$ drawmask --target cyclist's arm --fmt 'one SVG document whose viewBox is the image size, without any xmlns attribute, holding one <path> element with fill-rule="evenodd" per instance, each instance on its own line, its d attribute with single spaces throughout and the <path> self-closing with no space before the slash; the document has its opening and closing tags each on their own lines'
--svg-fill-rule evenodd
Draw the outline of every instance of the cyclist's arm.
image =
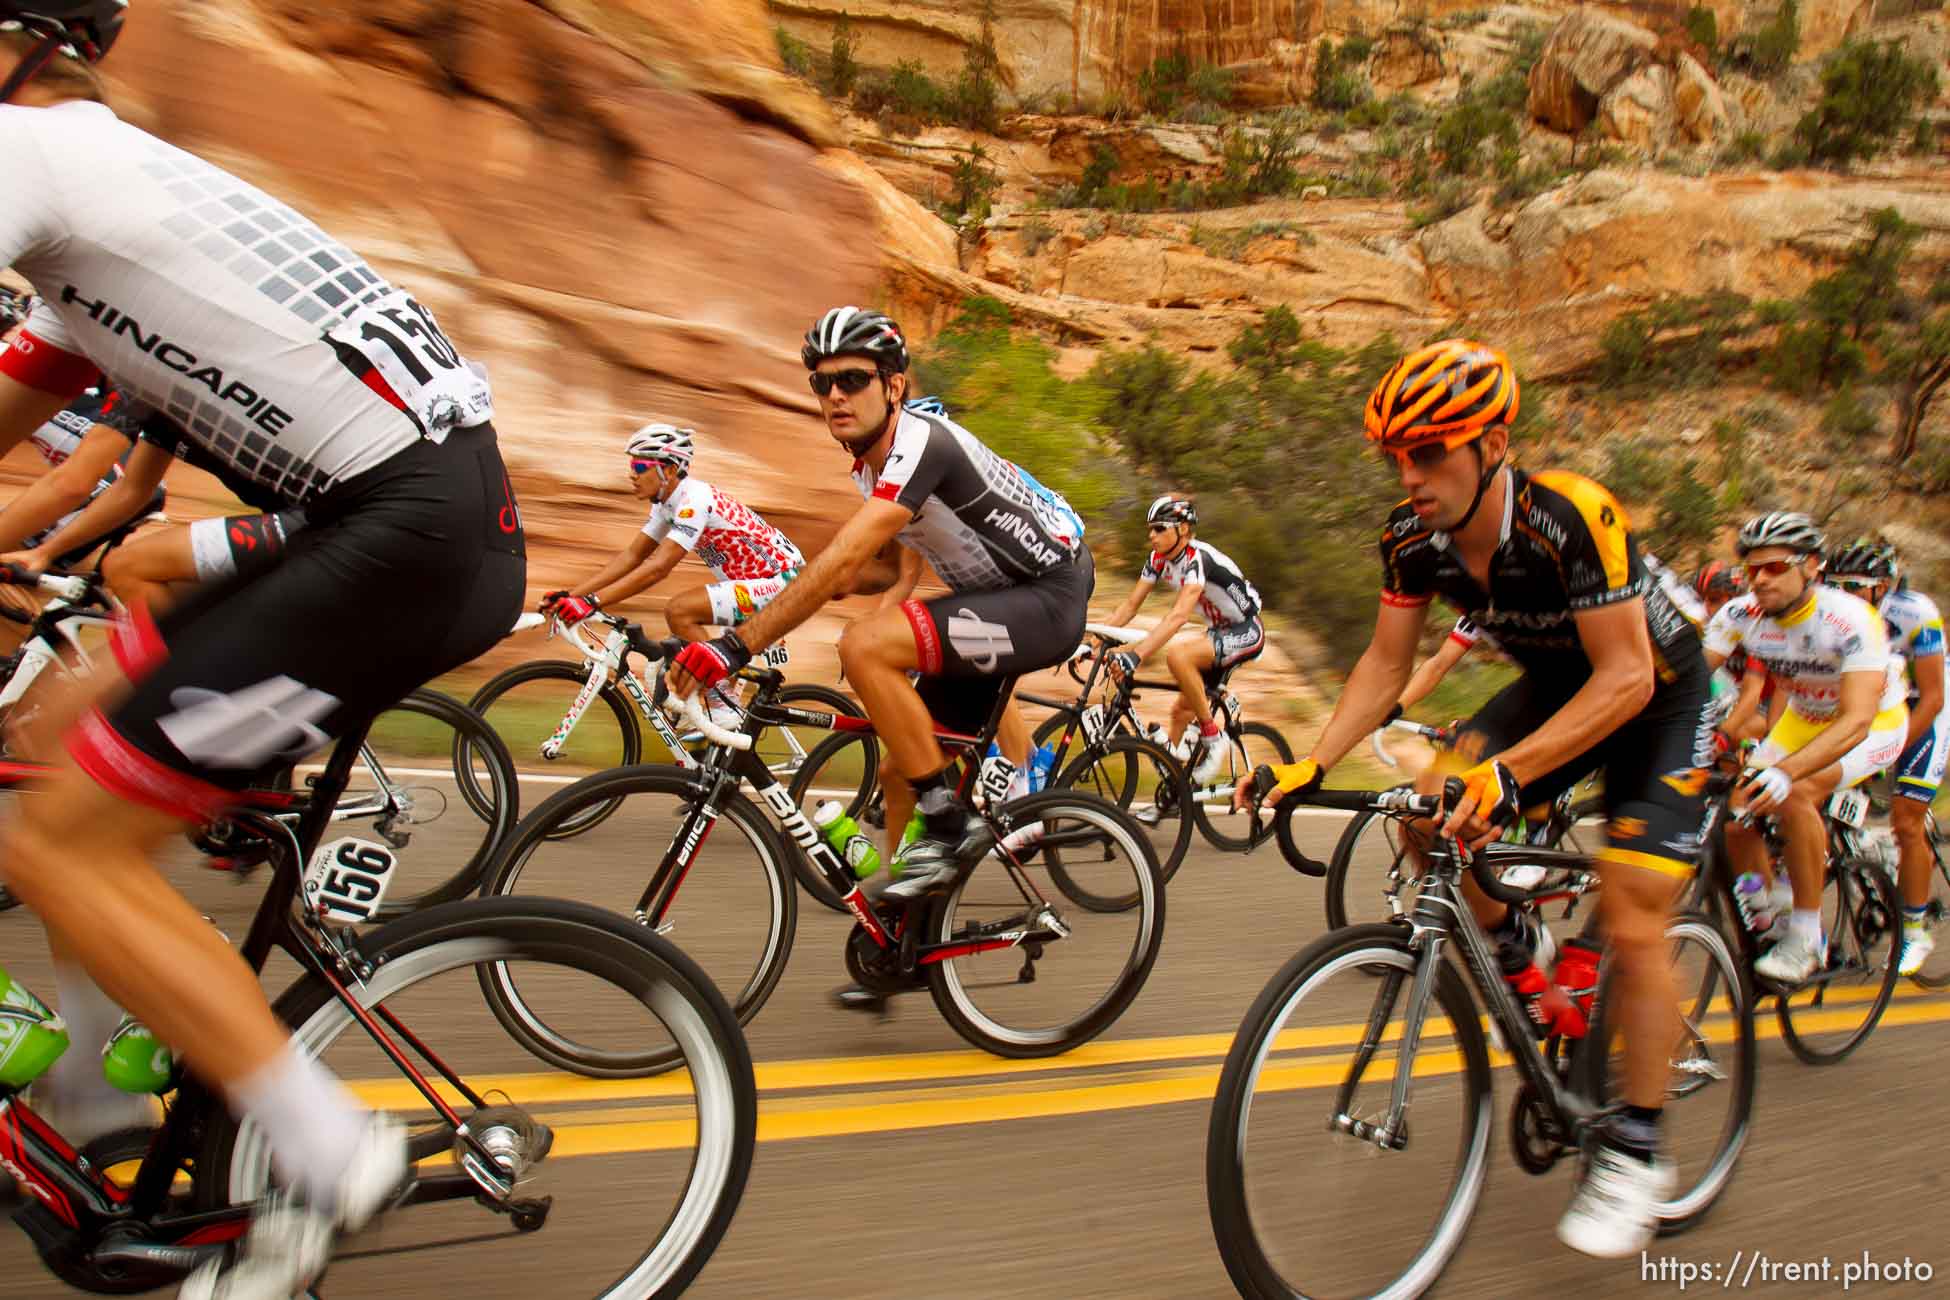
<svg viewBox="0 0 1950 1300">
<path fill-rule="evenodd" d="M 1574 623 L 1592 672 L 1575 694 L 1535 731 L 1496 757 L 1521 784 L 1537 779 L 1593 748 L 1638 714 L 1652 698 L 1656 682 L 1652 650 L 1642 597 L 1631 598 L 1573 612 Z"/>
<path fill-rule="evenodd" d="M 1350 673 L 1332 715 L 1307 757 L 1325 771 L 1385 722 L 1410 677 L 1427 613 L 1427 604 L 1382 603 L 1370 643 Z"/>
<path fill-rule="evenodd" d="M 1720 730 L 1734 740 L 1759 740 L 1767 734 L 1771 723 L 1762 714 L 1761 703 L 1767 680 L 1766 671 L 1753 661 L 1748 671 L 1742 679 L 1735 705 L 1721 725 Z"/>
<path fill-rule="evenodd" d="M 919 582 L 925 566 L 922 556 L 908 547 L 896 544 L 895 549 L 896 578 L 883 592 L 877 609 L 885 609 L 899 605 L 911 597 Z"/>
<path fill-rule="evenodd" d="M 1125 626 L 1149 596 L 1156 584 L 1152 579 L 1140 578 L 1122 603 L 1102 621 L 1110 626 Z"/>
<path fill-rule="evenodd" d="M 1783 758 L 1776 766 L 1796 780 L 1819 772 L 1839 760 L 1870 734 L 1885 681 L 1884 670 L 1845 671 L 1841 676 L 1839 705 L 1833 721 L 1799 749 Z"/>
<path fill-rule="evenodd" d="M 45 530 L 63 516 L 86 504 L 97 485 L 129 447 L 130 438 L 115 428 L 98 423 L 91 426 L 71 455 L 32 483 L 14 501 L 0 511 L 0 552 L 18 548 L 25 539 Z"/>
<path fill-rule="evenodd" d="M 680 544 L 667 539 L 659 543 L 639 532 L 610 562 L 579 587 L 580 594 L 595 595 L 603 606 L 613 605 L 648 588 L 672 571 L 685 553 Z"/>
<path fill-rule="evenodd" d="M 138 439 L 118 480 L 85 507 L 79 514 L 28 553 L 7 557 L 37 570 L 44 570 L 54 559 L 90 540 L 104 535 L 145 511 L 175 458 L 167 450 Z"/>
<path fill-rule="evenodd" d="M 855 570 L 869 562 L 915 518 L 906 507 L 890 500 L 872 497 L 841 528 L 830 544 L 808 563 L 799 577 L 738 630 L 741 641 L 756 654 L 819 612 L 833 594 L 850 584 Z"/>
<path fill-rule="evenodd" d="M 1180 589 L 1172 607 L 1153 629 L 1140 641 L 1127 648 L 1137 656 L 1140 662 L 1148 659 L 1167 643 L 1188 621 L 1204 590 L 1204 586 L 1188 584 Z"/>
<path fill-rule="evenodd" d="M 1910 710 L 1905 750 L 1930 731 L 1943 707 L 1945 692 L 1945 657 L 1942 653 L 1926 656 L 1920 656 L 1912 661 L 1919 698 Z"/>
<path fill-rule="evenodd" d="M 1470 645 L 1451 637 L 1445 637 L 1440 647 L 1416 671 L 1397 702 L 1404 713 L 1413 708 L 1431 693 L 1447 674 L 1469 651 Z"/>
</svg>

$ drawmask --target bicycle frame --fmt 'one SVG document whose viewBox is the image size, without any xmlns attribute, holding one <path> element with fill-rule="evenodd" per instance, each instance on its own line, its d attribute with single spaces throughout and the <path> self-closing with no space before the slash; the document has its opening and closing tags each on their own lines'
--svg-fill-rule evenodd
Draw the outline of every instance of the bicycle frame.
<svg viewBox="0 0 1950 1300">
<path fill-rule="evenodd" d="M 558 757 L 577 724 L 612 677 L 666 747 L 676 766 L 690 770 L 700 764 L 686 752 L 678 733 L 663 712 L 653 704 L 649 693 L 628 661 L 632 647 L 622 622 L 599 615 L 610 628 L 600 648 L 590 642 L 583 629 L 586 622 L 566 626 L 558 619 L 550 618 L 550 636 L 562 636 L 584 657 L 588 670 L 583 686 L 562 721 L 541 748 L 542 756 L 550 761 Z"/>
<path fill-rule="evenodd" d="M 238 1204 L 200 1213 L 169 1214 L 169 1200 L 177 1171 L 194 1164 L 207 1126 L 224 1112 L 224 1102 L 194 1075 L 184 1075 L 130 1186 L 117 1186 L 21 1102 L 18 1091 L 0 1088 L 0 1166 L 22 1183 L 37 1203 L 15 1216 L 51 1269 L 67 1280 L 98 1277 L 97 1266 L 111 1269 L 121 1291 L 134 1276 L 158 1286 L 183 1275 L 247 1230 L 252 1207 Z M 419 1176 L 400 1204 L 479 1198 L 505 1213 L 531 1208 L 513 1196 L 513 1183 L 398 1041 L 402 1040 L 474 1109 L 489 1104 L 383 1005 L 369 1012 L 346 990 L 372 973 L 350 928 L 333 931 L 299 909 L 304 865 L 319 846 L 364 740 L 363 725 L 341 738 L 314 784 L 314 797 L 292 826 L 288 815 L 303 797 L 287 791 L 247 791 L 246 807 L 231 816 L 271 842 L 274 874 L 239 952 L 258 973 L 274 950 L 285 952 L 307 975 L 321 978 L 383 1053 L 399 1068 L 444 1124 L 409 1140 L 410 1162 L 452 1151 L 457 1140 L 468 1149 L 464 1173 Z M 0 763 L 0 788 L 16 788 L 50 770 L 34 764 Z M 124 1239 L 103 1244 L 112 1231 Z"/>
<path fill-rule="evenodd" d="M 47 667 L 52 664 L 65 673 L 87 676 L 93 672 L 94 661 L 78 635 L 76 625 L 108 629 L 112 621 L 109 615 L 58 597 L 43 607 L 14 656 L 14 667 L 0 691 L 0 710 L 8 709 L 20 701 Z M 70 670 L 62 656 L 64 650 L 72 651 L 76 659 L 75 669 Z M 56 644 L 57 634 L 66 645 Z"/>
</svg>

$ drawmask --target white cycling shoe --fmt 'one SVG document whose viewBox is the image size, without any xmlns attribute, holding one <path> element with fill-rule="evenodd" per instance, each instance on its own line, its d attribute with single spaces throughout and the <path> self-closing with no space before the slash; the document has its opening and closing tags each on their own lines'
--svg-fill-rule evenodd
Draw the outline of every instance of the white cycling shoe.
<svg viewBox="0 0 1950 1300">
<path fill-rule="evenodd" d="M 1822 966 L 1825 959 L 1825 944 L 1819 941 L 1811 942 L 1793 932 L 1755 961 L 1754 972 L 1780 985 L 1799 985 L 1812 977 Z"/>
<path fill-rule="evenodd" d="M 1201 736 L 1195 745 L 1194 752 L 1195 759 L 1190 771 L 1190 783 L 1197 788 L 1207 785 L 1216 777 L 1225 763 L 1228 747 L 1224 731 L 1211 736 Z"/>
<path fill-rule="evenodd" d="M 1935 943 L 1933 935 L 1928 930 L 1907 930 L 1905 936 L 1899 960 L 1898 974 L 1908 978 L 1918 974 L 1934 951 Z"/>
<path fill-rule="evenodd" d="M 306 1294 L 328 1264 L 339 1233 L 360 1230 L 395 1197 L 408 1171 L 405 1128 L 390 1116 L 374 1114 L 336 1187 L 336 1207 L 308 1206 L 282 1190 L 267 1197 L 255 1212 L 240 1254 L 227 1269 L 221 1260 L 211 1260 L 190 1276 L 179 1290 L 179 1300 L 286 1300 Z"/>
<path fill-rule="evenodd" d="M 1601 1141 L 1569 1206 L 1557 1225 L 1557 1235 L 1565 1245 L 1593 1257 L 1611 1259 L 1632 1257 L 1647 1248 L 1657 1234 L 1657 1204 L 1670 1198 L 1677 1180 L 1675 1165 L 1662 1156 L 1649 1163 Z"/>
</svg>

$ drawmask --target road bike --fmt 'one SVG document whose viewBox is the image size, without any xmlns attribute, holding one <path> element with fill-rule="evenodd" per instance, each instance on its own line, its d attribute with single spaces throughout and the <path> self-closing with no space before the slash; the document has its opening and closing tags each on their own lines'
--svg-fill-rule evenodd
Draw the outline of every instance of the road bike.
<svg viewBox="0 0 1950 1300">
<path fill-rule="evenodd" d="M 1144 836 L 1118 808 L 1080 792 L 1057 789 L 1004 803 L 1011 771 L 1004 760 L 979 761 L 1008 701 L 1005 688 L 979 734 L 935 731 L 943 746 L 964 760 L 959 790 L 976 810 L 952 879 L 922 899 L 876 907 L 853 870 L 816 829 L 807 813 L 828 801 L 859 809 L 873 790 L 861 751 L 877 745 L 866 719 L 778 704 L 785 683 L 777 669 L 760 670 L 742 731 L 724 731 L 692 697 L 687 720 L 710 741 L 695 766 L 637 765 L 594 774 L 554 794 L 517 827 L 485 890 L 608 895 L 642 926 L 677 937 L 719 983 L 742 1021 L 758 1013 L 783 973 L 796 925 L 795 872 L 811 866 L 855 920 L 844 946 L 845 968 L 859 984 L 884 995 L 927 988 L 944 1018 L 969 1042 L 1003 1057 L 1047 1056 L 1067 1051 L 1104 1031 L 1135 998 L 1155 961 L 1163 933 L 1163 882 Z M 604 1068 L 602 1055 L 554 1030 L 519 983 L 495 980 L 492 992 L 506 1016 L 555 1052 Z M 832 733 L 812 748 L 789 789 L 757 752 L 768 729 L 790 725 Z M 562 841 L 555 828 L 604 803 L 621 807 L 600 833 Z M 631 626 L 636 651 L 652 664 L 675 652 L 681 641 L 651 642 Z M 668 1064 L 648 1049 L 615 1062 L 630 1069 Z M 1074 889 L 1105 908 L 1075 902 Z"/>
<path fill-rule="evenodd" d="M 1183 858 L 1190 837 L 1185 815 L 1211 845 L 1227 852 L 1243 852 L 1251 845 L 1251 832 L 1242 831 L 1246 818 L 1231 809 L 1234 786 L 1260 764 L 1292 762 L 1292 748 L 1275 727 L 1244 720 L 1242 702 L 1225 687 L 1233 668 L 1215 671 L 1207 687 L 1213 713 L 1223 729 L 1226 760 L 1212 780 L 1192 787 L 1186 767 L 1167 747 L 1172 738 L 1146 732 L 1134 709 L 1139 690 L 1179 691 L 1176 682 L 1132 679 L 1121 684 L 1109 683 L 1102 701 L 1093 702 L 1107 677 L 1103 656 L 1081 647 L 1065 666 L 1082 690 L 1068 701 L 1022 693 L 1019 699 L 1055 710 L 1034 732 L 1035 745 L 1050 745 L 1056 752 L 1056 782 L 1093 790 L 1126 808 L 1151 827 L 1169 878 Z M 1109 642 L 1132 644 L 1147 635 L 1141 630 L 1088 622 L 1085 634 Z M 1157 751 L 1146 746 L 1157 746 L 1186 780 L 1180 787 L 1158 767 Z M 1091 664 L 1087 676 L 1077 670 L 1083 661 Z"/>
<path fill-rule="evenodd" d="M 1347 822 L 1326 864 L 1323 902 L 1329 929 L 1339 929 L 1355 924 L 1392 920 L 1405 922 L 1412 904 L 1403 891 L 1418 873 L 1409 834 L 1396 818 L 1372 812 L 1355 815 Z M 1535 824 L 1521 819 L 1504 834 L 1505 843 L 1544 848 L 1564 848 L 1572 860 L 1580 860 L 1596 847 L 1591 821 L 1604 815 L 1595 774 L 1561 793 Z M 1384 728 L 1421 737 L 1441 751 L 1453 748 L 1457 730 L 1397 719 Z M 1390 768 L 1398 764 L 1381 743 L 1381 730 L 1370 736 L 1376 755 Z"/>
<path fill-rule="evenodd" d="M 660 739 L 673 766 L 690 769 L 698 763 L 689 751 L 698 738 L 681 736 L 651 700 L 652 691 L 629 660 L 634 648 L 624 619 L 599 611 L 571 625 L 552 615 L 523 614 L 514 627 L 515 633 L 546 625 L 549 638 L 561 637 L 580 657 L 579 661 L 547 659 L 520 664 L 490 679 L 471 698 L 468 705 L 482 715 L 524 765 L 539 757 L 545 767 L 561 766 L 584 774 L 643 762 L 642 723 Z M 817 707 L 835 713 L 861 717 L 859 706 L 841 690 L 815 683 L 797 683 L 784 689 L 780 702 Z M 763 756 L 776 772 L 791 773 L 804 758 L 806 746 L 792 728 L 773 729 Z M 587 806 L 579 818 L 556 828 L 559 838 L 580 834 L 596 826 L 615 811 L 615 802 Z M 766 651 L 763 666 L 784 667 L 790 652 L 782 642 Z M 523 767 L 524 776 L 533 779 L 539 772 Z M 556 777 L 563 785 L 574 777 Z"/>
<path fill-rule="evenodd" d="M 526 1283 L 533 1294 L 674 1297 L 696 1276 L 731 1223 L 747 1179 L 756 1137 L 756 1088 L 750 1055 L 731 1010 L 691 959 L 659 936 L 586 904 L 533 898 L 470 899 L 436 904 L 374 929 L 359 928 L 383 912 L 397 858 L 384 843 L 347 838 L 321 843 L 361 761 L 362 727 L 334 747 L 294 823 L 291 791 L 248 791 L 231 820 L 269 844 L 270 882 L 240 951 L 255 971 L 276 951 L 296 962 L 300 974 L 273 1005 L 304 1050 L 323 1059 L 363 1101 L 407 1123 L 412 1174 L 384 1222 L 384 1249 L 341 1252 L 333 1271 L 354 1295 L 392 1287 L 403 1253 L 458 1246 L 440 1265 L 448 1285 Z M 179 1069 L 167 1088 L 159 1126 L 110 1134 L 78 1150 L 35 1113 L 30 1096 L 0 1088 L 0 1164 L 25 1186 L 27 1205 L 14 1216 L 51 1273 L 82 1290 L 115 1293 L 161 1288 L 237 1245 L 272 1178 L 267 1137 L 253 1121 L 237 1121 L 203 1080 Z M 612 1123 L 585 1102 L 587 1083 L 551 1071 L 578 1066 L 515 1034 L 550 1072 L 522 1071 L 481 989 L 517 968 L 551 991 L 551 1015 L 583 1017 L 583 1033 L 638 1047 L 655 1040 L 687 1068 L 680 1087 L 659 1085 L 651 1113 Z M 565 1216 L 577 1221 L 572 1252 L 543 1248 Z M 30 764 L 1 764 L 0 783 L 11 787 L 41 774 Z"/>
<path fill-rule="evenodd" d="M 1752 980 L 1757 996 L 1774 998 L 1782 1037 L 1796 1057 L 1808 1064 L 1835 1064 L 1851 1055 L 1872 1033 L 1894 996 L 1902 940 L 1903 914 L 1901 898 L 1891 868 L 1868 848 L 1864 835 L 1870 801 L 1867 791 L 1857 788 L 1835 791 L 1822 807 L 1827 836 L 1820 911 L 1828 946 L 1825 961 L 1809 980 L 1794 986 L 1781 985 L 1753 971 Z M 1702 900 L 1720 920 L 1748 969 L 1786 931 L 1788 917 L 1776 917 L 1766 934 L 1756 934 L 1746 922 L 1734 892 L 1735 874 L 1725 846 L 1728 780 L 1713 797 L 1701 880 Z M 1773 817 L 1748 818 L 1763 831 L 1776 879 L 1785 878 L 1781 838 Z M 1937 975 L 1950 981 L 1950 968 Z"/>
<path fill-rule="evenodd" d="M 1605 958 L 1592 991 L 1576 998 L 1583 1033 L 1557 1032 L 1538 1043 L 1458 885 L 1465 870 L 1489 896 L 1524 908 L 1537 893 L 1505 885 L 1492 857 L 1440 839 L 1433 844 L 1407 926 L 1384 922 L 1328 932 L 1300 951 L 1267 985 L 1246 1013 L 1222 1070 L 1208 1130 L 1206 1181 L 1210 1215 L 1221 1255 L 1240 1295 L 1257 1298 L 1341 1294 L 1417 1297 L 1435 1283 L 1463 1240 L 1485 1184 L 1493 1122 L 1493 1063 L 1482 1012 L 1520 1080 L 1511 1116 L 1513 1150 L 1521 1168 L 1540 1176 L 1568 1157 L 1588 1161 L 1605 1124 L 1622 1109 L 1615 970 Z M 1710 917 L 1688 913 L 1667 924 L 1681 997 L 1673 1034 L 1662 1131 L 1678 1172 L 1673 1196 L 1657 1207 L 1662 1234 L 1698 1223 L 1724 1191 L 1747 1141 L 1754 1093 L 1755 1043 L 1751 997 L 1741 970 Z M 1276 826 L 1302 804 L 1409 820 L 1443 816 L 1460 797 L 1461 782 L 1452 780 L 1444 793 L 1322 791 L 1285 797 L 1275 808 Z M 1270 789 L 1270 771 L 1254 782 Z"/>
</svg>

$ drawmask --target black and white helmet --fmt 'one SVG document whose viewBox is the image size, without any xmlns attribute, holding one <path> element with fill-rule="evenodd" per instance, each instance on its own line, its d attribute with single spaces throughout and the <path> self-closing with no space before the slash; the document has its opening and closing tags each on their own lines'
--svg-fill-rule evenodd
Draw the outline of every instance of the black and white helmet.
<svg viewBox="0 0 1950 1300">
<path fill-rule="evenodd" d="M 0 284 L 0 332 L 10 329 L 26 320 L 37 302 L 33 295 L 18 292 Z"/>
<path fill-rule="evenodd" d="M 694 452 L 695 431 L 665 423 L 655 422 L 645 425 L 632 434 L 627 445 L 627 453 L 631 458 L 650 460 L 672 465 L 682 471 L 688 471 Z"/>
<path fill-rule="evenodd" d="M 1736 543 L 1738 551 L 1743 557 L 1755 550 L 1771 547 L 1784 547 L 1803 554 L 1819 554 L 1824 549 L 1825 536 L 1809 515 L 1797 511 L 1773 511 L 1750 519 L 1741 527 Z"/>
<path fill-rule="evenodd" d="M 1825 565 L 1826 572 L 1837 577 L 1852 577 L 1891 580 L 1896 576 L 1896 554 L 1893 546 L 1868 539 L 1858 539 L 1851 544 L 1837 548 L 1828 558 Z"/>
<path fill-rule="evenodd" d="M 0 0 L 0 28 L 15 24 L 32 33 L 57 39 L 86 62 L 93 63 L 104 57 L 119 34 L 129 0 Z"/>
<path fill-rule="evenodd" d="M 804 365 L 811 372 L 821 361 L 838 356 L 859 356 L 872 360 L 879 369 L 892 373 L 904 373 L 908 367 L 909 357 L 903 333 L 894 321 L 882 313 L 849 305 L 830 309 L 806 333 L 801 354 Z"/>
<path fill-rule="evenodd" d="M 1156 498 L 1147 510 L 1146 524 L 1164 523 L 1171 524 L 1182 523 L 1196 528 L 1197 516 L 1194 504 L 1190 499 L 1168 494 Z"/>
</svg>

